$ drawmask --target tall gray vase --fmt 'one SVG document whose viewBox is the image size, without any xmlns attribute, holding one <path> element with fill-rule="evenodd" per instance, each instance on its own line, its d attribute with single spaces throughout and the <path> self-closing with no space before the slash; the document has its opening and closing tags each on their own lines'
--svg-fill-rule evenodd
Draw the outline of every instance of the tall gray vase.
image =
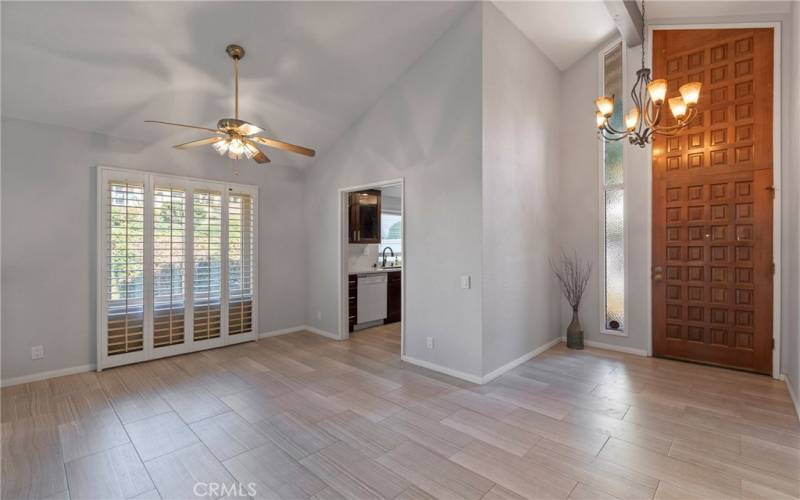
<svg viewBox="0 0 800 500">
<path fill-rule="evenodd" d="M 576 307 L 573 311 L 573 315 L 572 320 L 567 329 L 567 347 L 573 349 L 583 349 L 584 347 L 583 331 L 579 321 L 578 309 Z"/>
</svg>

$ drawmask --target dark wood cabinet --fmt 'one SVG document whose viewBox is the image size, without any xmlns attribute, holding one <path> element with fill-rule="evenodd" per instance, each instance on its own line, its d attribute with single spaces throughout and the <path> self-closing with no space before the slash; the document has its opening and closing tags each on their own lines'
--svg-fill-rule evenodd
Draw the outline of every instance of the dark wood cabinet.
<svg viewBox="0 0 800 500">
<path fill-rule="evenodd" d="M 387 272 L 388 277 L 387 282 L 387 316 L 384 322 L 386 324 L 401 321 L 402 302 L 401 283 L 401 275 L 402 271 Z"/>
<path fill-rule="evenodd" d="M 358 289 L 357 282 L 357 274 L 350 274 L 348 278 L 348 317 L 349 331 L 353 332 L 357 319 L 357 293 Z"/>
<path fill-rule="evenodd" d="M 377 190 L 362 190 L 364 191 L 353 192 L 349 194 L 349 242 L 367 244 L 380 243 L 381 239 L 381 192 Z"/>
</svg>

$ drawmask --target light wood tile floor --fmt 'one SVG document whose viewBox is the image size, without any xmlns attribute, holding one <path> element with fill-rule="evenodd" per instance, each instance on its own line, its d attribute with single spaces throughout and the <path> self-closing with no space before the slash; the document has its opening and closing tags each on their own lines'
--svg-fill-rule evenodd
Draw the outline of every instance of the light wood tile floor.
<svg viewBox="0 0 800 500">
<path fill-rule="evenodd" d="M 2 498 L 191 498 L 197 483 L 243 484 L 238 491 L 217 490 L 218 496 L 255 493 L 256 498 L 518 499 L 523 498 L 619 499 L 800 498 L 800 426 L 784 384 L 765 377 L 685 363 L 639 357 L 601 350 L 570 351 L 560 344 L 485 386 L 476 386 L 399 361 L 399 323 L 355 333 L 349 342 L 337 342 L 306 332 L 95 373 L 81 374 L 2 389 Z"/>
</svg>

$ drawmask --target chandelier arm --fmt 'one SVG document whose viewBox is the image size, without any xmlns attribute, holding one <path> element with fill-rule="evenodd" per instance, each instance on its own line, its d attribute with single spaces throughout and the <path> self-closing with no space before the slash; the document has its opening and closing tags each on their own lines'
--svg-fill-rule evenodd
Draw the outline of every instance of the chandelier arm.
<svg viewBox="0 0 800 500">
<path fill-rule="evenodd" d="M 649 98 L 646 106 L 647 112 L 648 127 L 651 128 L 657 127 L 661 120 L 661 110 L 664 105 L 655 105 Z"/>
<path fill-rule="evenodd" d="M 653 129 L 660 133 L 665 132 L 677 131 L 685 127 L 697 116 L 697 112 L 695 108 L 691 108 L 684 120 L 678 120 L 677 124 L 667 127 L 653 127 Z"/>
<path fill-rule="evenodd" d="M 605 140 L 608 142 L 615 142 L 619 141 L 623 139 L 628 135 L 627 133 L 623 134 L 618 134 L 614 136 L 607 135 L 605 130 L 600 130 L 600 134 L 603 138 Z"/>
<path fill-rule="evenodd" d="M 603 126 L 603 130 L 606 130 L 614 134 L 621 134 L 626 135 L 629 133 L 626 131 L 621 131 L 617 130 L 610 125 L 607 120 L 605 125 Z"/>
</svg>

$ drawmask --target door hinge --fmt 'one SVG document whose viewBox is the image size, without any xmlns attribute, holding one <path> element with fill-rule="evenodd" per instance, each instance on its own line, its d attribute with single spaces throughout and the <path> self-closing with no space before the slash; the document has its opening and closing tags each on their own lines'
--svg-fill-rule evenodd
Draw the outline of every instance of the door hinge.
<svg viewBox="0 0 800 500">
<path fill-rule="evenodd" d="M 776 271 L 776 266 L 775 262 L 772 262 L 771 267 L 771 271 L 773 276 L 775 275 Z"/>
<path fill-rule="evenodd" d="M 772 350 L 776 349 L 775 348 L 775 340 L 776 339 L 772 338 Z"/>
<path fill-rule="evenodd" d="M 773 199 L 774 199 L 776 194 L 776 190 L 775 186 L 768 186 L 764 189 L 767 189 L 771 194 Z"/>
</svg>

